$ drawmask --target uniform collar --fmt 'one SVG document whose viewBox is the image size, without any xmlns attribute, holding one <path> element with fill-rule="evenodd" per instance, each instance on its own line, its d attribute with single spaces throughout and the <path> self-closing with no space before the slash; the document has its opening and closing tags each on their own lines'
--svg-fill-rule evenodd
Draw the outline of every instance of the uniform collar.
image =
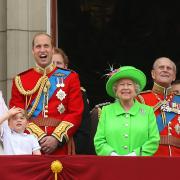
<svg viewBox="0 0 180 180">
<path fill-rule="evenodd" d="M 55 66 L 52 62 L 51 64 L 44 68 L 43 68 L 36 64 L 36 67 L 34 67 L 34 70 L 39 73 L 42 74 L 48 74 L 54 70 L 55 68 Z"/>
<path fill-rule="evenodd" d="M 170 95 L 172 92 L 172 87 L 171 86 L 167 88 L 165 88 L 161 86 L 154 82 L 154 84 L 152 90 L 154 93 L 161 94 L 165 96 Z"/>
<path fill-rule="evenodd" d="M 139 102 L 136 100 L 134 100 L 134 104 L 133 105 L 128 112 L 125 111 L 121 105 L 119 101 L 117 101 L 114 103 L 115 113 L 117 116 L 120 115 L 129 113 L 128 114 L 134 115 L 139 112 Z"/>
</svg>

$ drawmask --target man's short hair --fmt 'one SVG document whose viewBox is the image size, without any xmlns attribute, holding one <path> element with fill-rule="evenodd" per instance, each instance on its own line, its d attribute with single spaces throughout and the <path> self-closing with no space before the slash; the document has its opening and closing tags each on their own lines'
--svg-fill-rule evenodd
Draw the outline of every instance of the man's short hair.
<svg viewBox="0 0 180 180">
<path fill-rule="evenodd" d="M 168 59 L 171 63 L 173 67 L 174 72 L 175 72 L 176 74 L 177 70 L 175 63 L 170 59 L 166 57 L 159 57 L 161 58 L 157 58 L 154 62 L 153 65 L 153 69 L 155 69 L 156 65 L 159 60 L 163 58 Z"/>
<path fill-rule="evenodd" d="M 44 35 L 50 38 L 52 47 L 53 47 L 53 42 L 52 37 L 48 34 L 44 32 L 38 32 L 40 33 L 36 33 L 33 38 L 32 43 L 32 47 L 33 49 L 36 37 L 41 36 L 39 35 Z"/>
<path fill-rule="evenodd" d="M 27 111 L 21 108 L 20 107 L 20 112 L 17 114 L 21 113 L 28 121 L 28 116 Z M 13 117 L 12 115 L 9 119 L 9 120 L 16 116 L 15 114 Z"/>
<path fill-rule="evenodd" d="M 68 56 L 66 54 L 61 48 L 54 48 L 54 54 L 60 54 L 63 58 L 64 63 L 67 67 L 69 63 L 69 61 Z"/>
</svg>

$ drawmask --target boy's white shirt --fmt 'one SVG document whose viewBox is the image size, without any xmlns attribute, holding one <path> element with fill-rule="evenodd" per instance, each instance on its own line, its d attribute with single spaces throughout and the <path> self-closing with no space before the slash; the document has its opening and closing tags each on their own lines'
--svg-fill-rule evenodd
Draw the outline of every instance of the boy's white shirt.
<svg viewBox="0 0 180 180">
<path fill-rule="evenodd" d="M 31 155 L 33 151 L 38 150 L 40 150 L 40 146 L 37 139 L 34 136 L 34 135 L 23 133 L 18 133 L 12 130 L 8 125 L 8 121 L 4 121 L 2 125 L 1 126 L 1 138 L 3 142 L 4 150 L 4 154 L 9 155 L 24 155 L 26 154 Z"/>
<path fill-rule="evenodd" d="M 11 130 L 8 125 L 8 121 L 6 119 L 0 126 L 0 155 L 5 154 L 10 154 L 8 155 L 17 154 L 32 154 L 32 151 L 39 150 L 40 148 L 40 146 L 37 139 L 32 135 L 24 133 L 16 133 L 16 132 Z M 6 105 L 2 96 L 2 92 L 0 90 L 0 116 L 1 116 L 8 111 L 8 109 Z M 3 146 L 4 143 L 4 148 Z"/>
</svg>

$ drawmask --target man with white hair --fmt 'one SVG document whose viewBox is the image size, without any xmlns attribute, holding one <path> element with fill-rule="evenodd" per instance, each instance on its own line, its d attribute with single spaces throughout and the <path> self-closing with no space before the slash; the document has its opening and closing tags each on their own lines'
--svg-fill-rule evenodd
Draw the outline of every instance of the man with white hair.
<svg viewBox="0 0 180 180">
<path fill-rule="evenodd" d="M 180 156 L 180 96 L 176 95 L 172 90 L 172 86 L 171 85 L 174 80 L 175 80 L 176 76 L 176 66 L 174 62 L 168 58 L 164 57 L 162 57 L 155 60 L 151 74 L 154 81 L 154 84 L 152 90 L 145 91 L 140 93 L 138 96 L 139 101 L 145 104 L 152 106 L 154 110 L 156 116 L 159 132 L 161 137 L 160 141 L 160 145 L 155 155 L 156 156 Z"/>
</svg>

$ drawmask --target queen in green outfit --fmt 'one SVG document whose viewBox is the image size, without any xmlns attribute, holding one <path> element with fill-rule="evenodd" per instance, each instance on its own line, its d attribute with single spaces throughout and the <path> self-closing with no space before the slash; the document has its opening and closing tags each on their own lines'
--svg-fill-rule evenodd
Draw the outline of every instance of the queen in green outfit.
<svg viewBox="0 0 180 180">
<path fill-rule="evenodd" d="M 139 103 L 135 98 L 138 93 L 145 87 L 146 83 L 146 78 L 145 74 L 141 71 L 131 66 L 123 66 L 118 69 L 108 80 L 106 86 L 106 90 L 108 94 L 116 99 L 114 103 L 107 105 L 103 107 L 97 129 L 94 139 L 95 148 L 97 155 L 101 155 L 124 156 L 152 156 L 156 151 L 158 147 L 160 138 L 156 122 L 156 118 L 153 111 L 152 107 Z"/>
</svg>

